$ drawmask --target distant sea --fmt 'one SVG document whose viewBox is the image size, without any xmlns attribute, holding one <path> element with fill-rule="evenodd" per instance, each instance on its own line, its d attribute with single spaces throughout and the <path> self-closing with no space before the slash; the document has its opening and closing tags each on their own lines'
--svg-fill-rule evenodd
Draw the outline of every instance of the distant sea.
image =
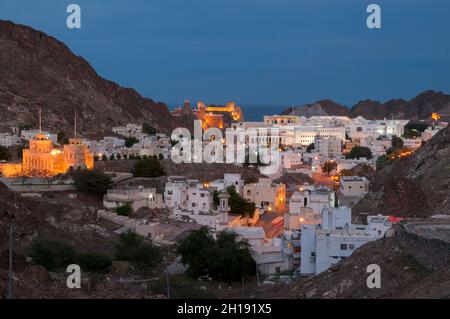
<svg viewBox="0 0 450 319">
<path fill-rule="evenodd" d="M 237 105 L 241 107 L 244 114 L 245 121 L 262 121 L 265 115 L 277 115 L 281 113 L 291 106 L 279 105 Z M 180 105 L 169 105 L 169 108 L 172 110 Z"/>
<path fill-rule="evenodd" d="M 267 115 L 277 115 L 289 108 L 289 106 L 277 105 L 267 105 L 263 106 L 251 105 L 243 105 L 239 107 L 241 107 L 244 114 L 245 121 L 262 121 L 264 116 Z"/>
</svg>

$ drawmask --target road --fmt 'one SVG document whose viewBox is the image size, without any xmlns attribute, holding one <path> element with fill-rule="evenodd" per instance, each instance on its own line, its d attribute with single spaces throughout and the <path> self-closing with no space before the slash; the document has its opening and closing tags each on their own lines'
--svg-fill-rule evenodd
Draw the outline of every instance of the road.
<svg viewBox="0 0 450 319">
<path fill-rule="evenodd" d="M 329 187 L 334 189 L 335 183 L 329 176 L 322 175 L 324 174 L 313 173 L 312 177 L 314 180 L 316 184 L 324 185 Z"/>
<path fill-rule="evenodd" d="M 274 212 L 266 212 L 266 213 L 262 215 L 260 219 L 257 223 L 256 226 L 263 227 L 267 238 L 272 238 L 277 237 L 282 234 L 283 230 L 284 222 L 284 215 L 280 213 Z"/>
</svg>

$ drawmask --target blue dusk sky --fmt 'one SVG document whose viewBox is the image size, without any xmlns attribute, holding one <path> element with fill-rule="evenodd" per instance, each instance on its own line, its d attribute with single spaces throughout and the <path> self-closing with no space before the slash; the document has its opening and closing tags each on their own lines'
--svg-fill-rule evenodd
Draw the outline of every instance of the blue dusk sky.
<svg viewBox="0 0 450 319">
<path fill-rule="evenodd" d="M 367 98 L 384 101 L 394 97 L 411 98 L 427 88 L 450 93 L 450 0 L 181 0 L 19 0 L 0 0 L 0 18 L 31 26 L 55 37 L 67 44 L 75 54 L 83 56 L 102 76 L 126 87 L 133 87 L 144 96 L 173 105 L 187 99 L 209 103 L 223 103 L 232 99 L 241 105 L 287 105 L 307 103 L 328 97 L 348 106 Z M 371 2 L 382 6 L 382 30 L 369 30 L 366 25 L 366 8 Z M 71 3 L 80 4 L 82 11 L 82 28 L 78 30 L 66 28 L 66 7 Z"/>
</svg>

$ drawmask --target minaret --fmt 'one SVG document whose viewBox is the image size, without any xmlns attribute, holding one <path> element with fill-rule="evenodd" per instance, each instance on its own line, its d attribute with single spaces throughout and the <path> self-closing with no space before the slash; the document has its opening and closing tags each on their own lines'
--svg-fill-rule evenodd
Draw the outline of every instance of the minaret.
<svg viewBox="0 0 450 319">
<path fill-rule="evenodd" d="M 228 214 L 230 210 L 229 206 L 228 205 L 229 194 L 228 194 L 227 190 L 222 190 L 219 195 L 219 202 L 220 200 L 218 211 L 219 209 L 220 217 L 220 223 L 226 225 L 228 224 Z"/>
</svg>

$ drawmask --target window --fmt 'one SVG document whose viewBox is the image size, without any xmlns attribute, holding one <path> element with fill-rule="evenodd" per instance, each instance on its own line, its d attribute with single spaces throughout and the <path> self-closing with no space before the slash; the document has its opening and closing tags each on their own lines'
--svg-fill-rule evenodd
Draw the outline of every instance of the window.
<svg viewBox="0 0 450 319">
<path fill-rule="evenodd" d="M 205 196 L 205 194 L 203 192 L 201 195 L 201 198 L 204 198 Z"/>
<path fill-rule="evenodd" d="M 341 250 L 347 250 L 347 244 L 341 244 L 340 247 Z"/>
<path fill-rule="evenodd" d="M 354 250 L 355 248 L 355 244 L 349 244 L 348 246 L 350 250 Z"/>
</svg>

